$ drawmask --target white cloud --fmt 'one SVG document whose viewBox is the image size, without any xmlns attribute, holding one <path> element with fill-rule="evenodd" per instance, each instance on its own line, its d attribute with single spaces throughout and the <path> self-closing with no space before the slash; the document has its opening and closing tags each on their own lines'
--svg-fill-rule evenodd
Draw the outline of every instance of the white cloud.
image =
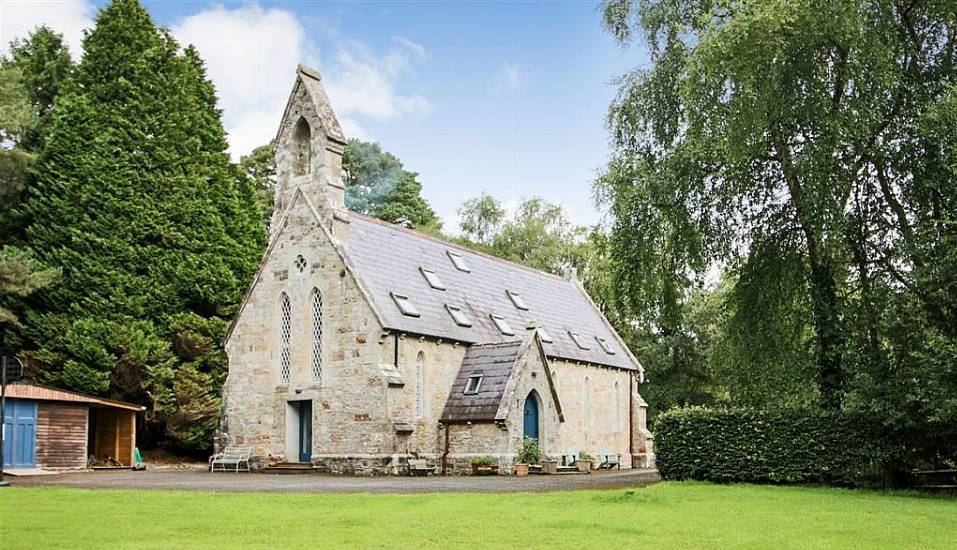
<svg viewBox="0 0 957 550">
<path fill-rule="evenodd" d="M 503 62 L 498 72 L 493 75 L 489 82 L 489 91 L 494 94 L 511 93 L 516 91 L 523 87 L 527 81 L 527 77 L 526 70 L 520 65 L 510 62 Z"/>
<path fill-rule="evenodd" d="M 323 81 L 347 137 L 369 138 L 359 122 L 361 118 L 388 119 L 428 112 L 431 106 L 428 100 L 418 94 L 399 94 L 396 89 L 397 82 L 411 67 L 412 63 L 423 60 L 427 53 L 423 46 L 403 37 L 394 37 L 394 48 L 383 54 L 377 54 L 360 43 L 337 39 L 342 44 L 325 64 L 320 61 L 318 47 L 308 39 L 306 30 L 293 12 L 279 8 L 265 9 L 255 3 L 234 8 L 215 6 L 186 17 L 173 25 L 172 32 L 182 44 L 194 44 L 207 64 L 209 75 L 217 87 L 233 157 L 237 157 L 266 142 L 274 136 L 293 81 L 295 68 L 298 63 L 318 67 L 323 76 Z"/>
<path fill-rule="evenodd" d="M 426 55 L 426 51 L 424 46 L 409 39 L 401 36 L 394 37 L 394 42 L 405 48 L 414 54 L 419 59 L 425 59 Z"/>
<path fill-rule="evenodd" d="M 405 39 L 397 40 L 397 48 L 380 57 L 362 45 L 355 45 L 351 48 L 342 48 L 337 51 L 334 61 L 326 70 L 326 87 L 335 110 L 342 114 L 357 114 L 380 120 L 427 113 L 431 108 L 430 102 L 420 94 L 404 95 L 396 92 L 396 81 L 409 69 L 413 59 L 420 59 L 425 55 L 423 47 Z"/>
<path fill-rule="evenodd" d="M 244 154 L 274 137 L 294 76 L 294 70 L 298 63 L 313 63 L 316 59 L 315 50 L 307 43 L 305 30 L 292 13 L 281 9 L 266 9 L 253 4 L 231 9 L 221 6 L 210 7 L 177 22 L 172 28 L 173 35 L 184 45 L 193 44 L 206 62 L 209 76 L 215 84 L 224 114 L 224 122 L 234 157 Z"/>
<path fill-rule="evenodd" d="M 37 26 L 46 25 L 55 31 L 63 34 L 74 58 L 79 59 L 81 53 L 82 31 L 92 25 L 95 8 L 91 2 L 84 0 L 30 0 L 26 1 L 16 0 L 0 0 L 0 54 L 8 53 L 9 43 L 16 38 L 23 38 Z"/>
</svg>

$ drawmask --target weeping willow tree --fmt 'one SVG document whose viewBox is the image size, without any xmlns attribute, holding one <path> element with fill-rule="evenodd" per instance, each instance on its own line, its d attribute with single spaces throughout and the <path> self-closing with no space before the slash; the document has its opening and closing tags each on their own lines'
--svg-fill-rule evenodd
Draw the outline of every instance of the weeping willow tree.
<svg viewBox="0 0 957 550">
<path fill-rule="evenodd" d="M 731 279 L 722 304 L 724 350 L 742 384 L 751 376 L 757 388 L 790 387 L 790 397 L 807 395 L 830 410 L 866 400 L 894 379 L 898 403 L 913 400 L 926 417 L 953 407 L 954 401 L 931 391 L 934 383 L 957 388 L 952 358 L 957 320 L 957 274 L 953 244 L 957 229 L 955 152 L 954 116 L 957 4 L 944 1 L 758 1 L 614 0 L 604 5 L 604 26 L 623 46 L 641 40 L 650 52 L 651 65 L 622 76 L 608 118 L 614 154 L 596 186 L 612 217 L 610 248 L 619 306 L 666 344 L 673 369 L 681 365 L 680 347 L 666 343 L 688 332 L 692 299 L 710 270 L 722 265 Z"/>
</svg>

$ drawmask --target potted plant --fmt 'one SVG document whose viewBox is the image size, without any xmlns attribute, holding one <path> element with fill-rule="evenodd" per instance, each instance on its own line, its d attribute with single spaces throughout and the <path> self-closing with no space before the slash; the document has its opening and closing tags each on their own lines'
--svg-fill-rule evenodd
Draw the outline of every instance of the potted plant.
<svg viewBox="0 0 957 550">
<path fill-rule="evenodd" d="M 518 454 L 518 462 L 515 466 L 515 474 L 519 476 L 528 476 L 529 464 L 537 464 L 541 457 L 538 440 L 534 438 L 524 438 L 521 449 Z"/>
<path fill-rule="evenodd" d="M 594 459 L 591 455 L 586 452 L 581 452 L 575 462 L 575 464 L 578 468 L 580 472 L 590 472 Z"/>
<path fill-rule="evenodd" d="M 492 475 L 498 472 L 498 465 L 493 464 L 493 460 L 491 456 L 481 456 L 477 457 L 472 457 L 470 461 L 474 475 Z"/>
<path fill-rule="evenodd" d="M 559 461 L 552 459 L 542 459 L 541 462 L 543 469 L 544 474 L 558 474 L 558 469 Z"/>
</svg>

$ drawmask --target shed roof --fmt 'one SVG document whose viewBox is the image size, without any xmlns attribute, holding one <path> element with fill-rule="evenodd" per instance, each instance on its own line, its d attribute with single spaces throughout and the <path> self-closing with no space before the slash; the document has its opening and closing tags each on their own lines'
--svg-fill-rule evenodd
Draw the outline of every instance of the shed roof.
<svg viewBox="0 0 957 550">
<path fill-rule="evenodd" d="M 507 342 L 471 345 L 467 350 L 456 378 L 452 386 L 440 420 L 447 422 L 483 421 L 495 420 L 504 391 L 513 367 L 520 357 L 523 345 L 522 341 Z M 469 377 L 478 375 L 484 376 L 476 394 L 465 394 L 464 391 Z"/>
<path fill-rule="evenodd" d="M 10 398 L 65 402 L 81 403 L 137 411 L 144 411 L 145 407 L 135 404 L 88 395 L 76 392 L 43 386 L 31 383 L 17 382 L 6 385 L 6 397 Z"/>
<path fill-rule="evenodd" d="M 514 332 L 521 332 L 532 323 L 543 328 L 553 342 L 542 342 L 546 356 L 640 371 L 640 365 L 578 283 L 517 264 L 421 233 L 351 212 L 347 241 L 343 249 L 388 329 L 470 343 L 506 342 L 516 339 L 515 334 L 505 334 L 493 320 L 492 315 L 502 317 Z M 408 297 L 419 316 L 405 315 L 396 305 L 394 295 Z M 471 326 L 458 325 L 447 309 L 447 305 L 459 307 L 469 318 Z M 446 289 L 435 289 L 423 275 L 422 269 L 434 271 Z M 570 332 L 580 334 L 588 349 L 584 349 L 571 338 Z M 464 260 L 467 272 L 454 264 L 450 252 Z M 526 309 L 520 308 L 509 292 L 518 293 Z M 596 338 L 604 339 L 612 353 L 605 351 Z"/>
</svg>

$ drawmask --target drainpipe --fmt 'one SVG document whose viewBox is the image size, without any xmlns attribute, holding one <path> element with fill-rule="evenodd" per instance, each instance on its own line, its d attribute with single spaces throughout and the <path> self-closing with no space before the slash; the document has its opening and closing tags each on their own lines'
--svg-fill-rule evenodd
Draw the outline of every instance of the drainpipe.
<svg viewBox="0 0 957 550">
<path fill-rule="evenodd" d="M 633 458 L 635 454 L 633 424 L 633 412 L 634 404 L 633 400 L 634 390 L 633 386 L 635 378 L 632 374 L 629 377 L 629 451 Z M 634 464 L 632 464 L 632 468 L 634 468 Z"/>
<path fill-rule="evenodd" d="M 398 371 L 399 367 L 399 335 L 397 332 L 393 334 L 394 346 L 394 355 L 393 362 L 394 366 Z"/>
<path fill-rule="evenodd" d="M 443 424 L 445 431 L 445 440 L 444 451 L 442 457 L 442 474 L 447 476 L 447 458 L 449 454 L 450 450 L 450 425 L 446 423 Z"/>
</svg>

